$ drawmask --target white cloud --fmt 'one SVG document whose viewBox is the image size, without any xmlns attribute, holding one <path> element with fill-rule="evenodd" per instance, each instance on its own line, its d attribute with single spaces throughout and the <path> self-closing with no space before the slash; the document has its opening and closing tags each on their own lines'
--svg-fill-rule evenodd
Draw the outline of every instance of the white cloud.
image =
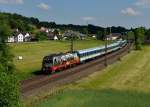
<svg viewBox="0 0 150 107">
<path fill-rule="evenodd" d="M 49 10 L 50 9 L 49 5 L 48 5 L 44 3 L 40 3 L 40 4 L 36 6 L 39 8 L 45 10 Z"/>
<path fill-rule="evenodd" d="M 82 17 L 81 19 L 85 21 L 90 21 L 97 20 L 93 17 Z"/>
<path fill-rule="evenodd" d="M 136 1 L 135 5 L 140 6 L 150 5 L 150 0 L 137 0 L 137 3 Z"/>
<path fill-rule="evenodd" d="M 23 4 L 25 2 L 22 0 L 0 0 L 0 4 Z"/>
<path fill-rule="evenodd" d="M 127 8 L 121 11 L 122 14 L 129 16 L 136 16 L 140 14 L 141 13 L 137 11 L 132 8 L 128 7 L 130 8 Z"/>
</svg>

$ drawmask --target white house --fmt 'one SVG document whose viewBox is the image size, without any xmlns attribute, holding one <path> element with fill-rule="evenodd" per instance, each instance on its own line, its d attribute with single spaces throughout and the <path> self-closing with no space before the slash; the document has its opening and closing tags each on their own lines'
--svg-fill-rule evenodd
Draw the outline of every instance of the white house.
<svg viewBox="0 0 150 107">
<path fill-rule="evenodd" d="M 15 42 L 15 37 L 13 35 L 12 37 L 8 37 L 8 41 L 9 43 L 14 42 Z"/>
<path fill-rule="evenodd" d="M 21 33 L 16 37 L 17 41 L 15 42 L 24 42 L 24 35 Z"/>
<path fill-rule="evenodd" d="M 58 40 L 58 37 L 56 36 L 54 36 L 54 40 Z"/>
<path fill-rule="evenodd" d="M 10 37 L 9 36 L 7 42 L 11 43 L 16 42 L 25 42 L 30 41 L 31 36 L 29 35 L 31 34 L 27 33 L 24 35 L 21 33 L 16 33 L 16 34 Z"/>
<path fill-rule="evenodd" d="M 113 33 L 111 34 L 106 36 L 106 40 L 116 40 L 122 38 L 122 34 L 120 33 Z"/>
<path fill-rule="evenodd" d="M 24 36 L 24 42 L 27 42 L 31 40 L 31 37 L 29 33 L 26 33 Z"/>
<path fill-rule="evenodd" d="M 26 33 L 24 37 L 27 38 L 25 37 L 30 37 L 30 34 L 28 33 Z"/>
<path fill-rule="evenodd" d="M 94 38 L 96 38 L 96 35 L 91 36 Z"/>
</svg>

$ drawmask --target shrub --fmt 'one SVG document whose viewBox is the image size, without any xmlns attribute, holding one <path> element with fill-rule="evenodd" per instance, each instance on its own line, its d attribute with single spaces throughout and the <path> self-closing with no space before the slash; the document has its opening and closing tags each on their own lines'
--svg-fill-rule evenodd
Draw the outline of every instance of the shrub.
<svg viewBox="0 0 150 107">
<path fill-rule="evenodd" d="M 19 107 L 19 84 L 18 80 L 16 79 L 14 74 L 11 74 L 7 75 L 6 73 L 2 72 L 0 72 L 0 107 Z"/>
</svg>

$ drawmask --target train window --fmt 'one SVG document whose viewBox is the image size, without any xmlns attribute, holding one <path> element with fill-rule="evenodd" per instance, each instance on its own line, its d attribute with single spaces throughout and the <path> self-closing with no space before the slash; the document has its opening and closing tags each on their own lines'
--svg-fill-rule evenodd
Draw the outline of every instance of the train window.
<svg viewBox="0 0 150 107">
<path fill-rule="evenodd" d="M 81 57 L 83 57 L 83 54 L 78 55 Z"/>
</svg>

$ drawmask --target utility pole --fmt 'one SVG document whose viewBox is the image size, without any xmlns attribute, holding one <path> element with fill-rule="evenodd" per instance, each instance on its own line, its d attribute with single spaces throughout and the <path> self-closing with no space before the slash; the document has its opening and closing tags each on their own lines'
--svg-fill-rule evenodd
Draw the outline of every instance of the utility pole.
<svg viewBox="0 0 150 107">
<path fill-rule="evenodd" d="M 73 38 L 71 34 L 71 52 L 73 52 L 74 43 L 73 42 Z"/>
<path fill-rule="evenodd" d="M 107 28 L 103 29 L 106 31 L 104 31 L 105 37 L 105 64 L 103 64 L 107 67 L 108 66 L 107 55 L 108 42 L 107 38 L 108 40 L 107 35 Z M 112 35 L 111 28 L 110 26 L 109 31 L 109 35 L 111 36 Z"/>
<path fill-rule="evenodd" d="M 70 51 L 73 52 L 74 51 L 74 47 L 73 36 L 73 32 L 70 32 Z"/>
<path fill-rule="evenodd" d="M 87 37 L 89 35 L 89 31 L 88 26 L 89 24 L 87 20 L 86 24 L 87 22 Z"/>
<path fill-rule="evenodd" d="M 110 35 L 112 36 L 111 26 L 109 29 L 110 31 Z"/>
<path fill-rule="evenodd" d="M 130 52 L 130 45 L 129 36 L 126 32 L 127 39 L 128 51 L 129 54 Z"/>
<path fill-rule="evenodd" d="M 105 59 L 104 64 L 107 68 L 107 28 L 104 29 L 105 41 Z"/>
</svg>

